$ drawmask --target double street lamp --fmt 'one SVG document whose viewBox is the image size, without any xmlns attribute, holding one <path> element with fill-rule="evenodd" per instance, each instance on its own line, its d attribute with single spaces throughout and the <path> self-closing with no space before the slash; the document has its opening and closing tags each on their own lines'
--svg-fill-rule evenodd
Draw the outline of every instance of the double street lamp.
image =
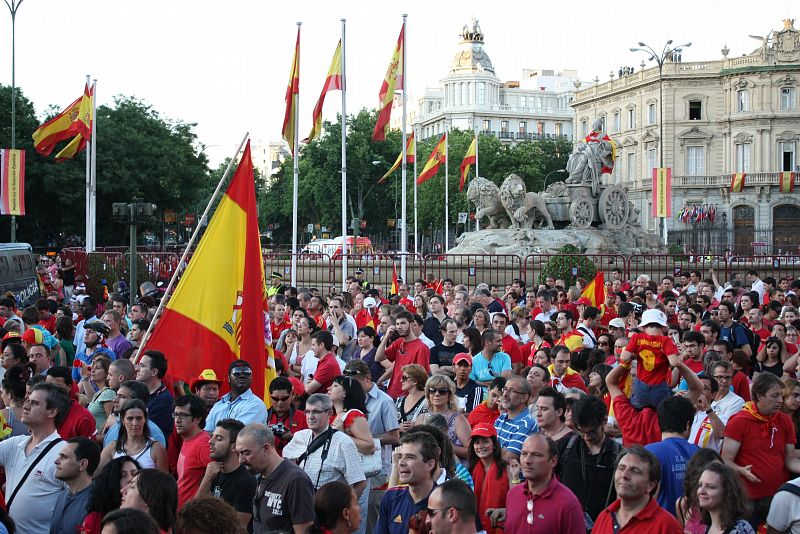
<svg viewBox="0 0 800 534">
<path fill-rule="evenodd" d="M 650 46 L 643 42 L 639 42 L 637 47 L 630 48 L 630 52 L 644 52 L 651 55 L 647 61 L 656 61 L 659 72 L 659 167 L 664 167 L 664 145 L 663 98 L 663 67 L 666 61 L 676 61 L 675 55 L 680 54 L 683 49 L 691 46 L 691 42 L 676 46 L 672 46 L 673 40 L 669 39 L 665 44 L 660 54 Z M 660 219 L 661 231 L 665 246 L 667 243 L 667 231 L 665 218 Z"/>
</svg>

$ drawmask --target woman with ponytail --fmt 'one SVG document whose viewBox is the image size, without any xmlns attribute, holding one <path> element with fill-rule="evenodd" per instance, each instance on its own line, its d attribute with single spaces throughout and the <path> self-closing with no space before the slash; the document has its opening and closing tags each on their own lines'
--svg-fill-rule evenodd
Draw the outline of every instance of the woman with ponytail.
<svg viewBox="0 0 800 534">
<path fill-rule="evenodd" d="M 308 529 L 308 534 L 349 534 L 358 530 L 361 525 L 361 517 L 357 498 L 350 485 L 342 481 L 333 481 L 324 485 L 317 490 L 314 500 L 315 521 Z"/>
<path fill-rule="evenodd" d="M 29 429 L 21 420 L 23 403 L 26 395 L 26 384 L 31 375 L 30 369 L 24 365 L 15 365 L 7 369 L 0 385 L 0 395 L 6 407 L 0 411 L 0 415 L 4 420 L 7 426 L 11 431 L 6 437 L 25 435 L 29 434 Z"/>
</svg>

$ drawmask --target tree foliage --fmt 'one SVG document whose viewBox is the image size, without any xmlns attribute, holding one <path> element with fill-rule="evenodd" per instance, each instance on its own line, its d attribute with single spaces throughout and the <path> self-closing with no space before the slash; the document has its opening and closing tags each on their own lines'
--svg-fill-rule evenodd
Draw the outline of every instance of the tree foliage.
<svg viewBox="0 0 800 534">
<path fill-rule="evenodd" d="M 538 280 L 538 284 L 544 284 L 547 277 L 552 277 L 563 280 L 570 285 L 575 283 L 578 277 L 587 280 L 592 280 L 596 275 L 597 269 L 593 261 L 583 254 L 583 251 L 574 245 L 566 245 L 559 249 L 558 253 L 552 256 L 542 268 Z"/>
</svg>

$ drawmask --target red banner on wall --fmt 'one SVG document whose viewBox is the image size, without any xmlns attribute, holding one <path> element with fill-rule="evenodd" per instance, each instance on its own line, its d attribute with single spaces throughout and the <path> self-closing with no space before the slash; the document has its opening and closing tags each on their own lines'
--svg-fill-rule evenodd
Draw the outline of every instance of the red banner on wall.
<svg viewBox="0 0 800 534">
<path fill-rule="evenodd" d="M 25 151 L 17 149 L 2 149 L 0 152 L 0 214 L 5 215 L 16 215 L 20 216 L 25 215 L 24 186 L 25 164 Z"/>
<path fill-rule="evenodd" d="M 653 192 L 653 216 L 657 218 L 671 216 L 671 168 L 653 168 L 652 184 Z"/>
</svg>

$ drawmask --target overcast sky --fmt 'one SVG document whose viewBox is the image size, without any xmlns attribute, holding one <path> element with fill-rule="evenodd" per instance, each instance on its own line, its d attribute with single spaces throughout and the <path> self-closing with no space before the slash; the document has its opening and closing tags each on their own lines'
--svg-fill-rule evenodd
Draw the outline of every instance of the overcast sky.
<svg viewBox="0 0 800 534">
<path fill-rule="evenodd" d="M 461 28 L 476 16 L 485 35 L 485 48 L 501 80 L 519 80 L 522 68 L 576 69 L 585 83 L 597 76 L 604 81 L 622 65 L 637 66 L 645 56 L 627 51 L 640 40 L 660 49 L 667 39 L 694 44 L 683 53 L 683 61 L 719 59 L 726 43 L 734 56 L 749 53 L 761 44 L 747 36 L 782 29 L 782 18 L 799 16 L 798 0 L 671 0 L 619 0 L 615 2 L 506 0 L 499 2 L 459 0 L 387 2 L 380 0 L 367 1 L 183 0 L 24 0 L 16 18 L 16 83 L 35 104 L 40 118 L 48 105 L 65 106 L 81 93 L 86 73 L 98 79 L 98 102 L 110 103 L 114 95 L 123 94 L 143 99 L 166 117 L 197 124 L 196 131 L 215 165 L 232 152 L 247 130 L 255 141 L 279 140 L 284 110 L 284 97 L 295 41 L 296 21 L 303 22 L 301 40 L 300 119 L 301 139 L 311 127 L 311 114 L 340 34 L 340 18 L 347 18 L 347 47 L 348 113 L 377 105 L 377 94 L 401 26 L 401 13 L 408 13 L 407 66 L 410 95 L 419 96 L 446 75 L 458 45 Z M 0 82 L 11 84 L 11 17 L 5 8 L 0 24 Z M 330 93 L 323 115 L 331 119 L 341 110 L 339 93 Z"/>
</svg>

